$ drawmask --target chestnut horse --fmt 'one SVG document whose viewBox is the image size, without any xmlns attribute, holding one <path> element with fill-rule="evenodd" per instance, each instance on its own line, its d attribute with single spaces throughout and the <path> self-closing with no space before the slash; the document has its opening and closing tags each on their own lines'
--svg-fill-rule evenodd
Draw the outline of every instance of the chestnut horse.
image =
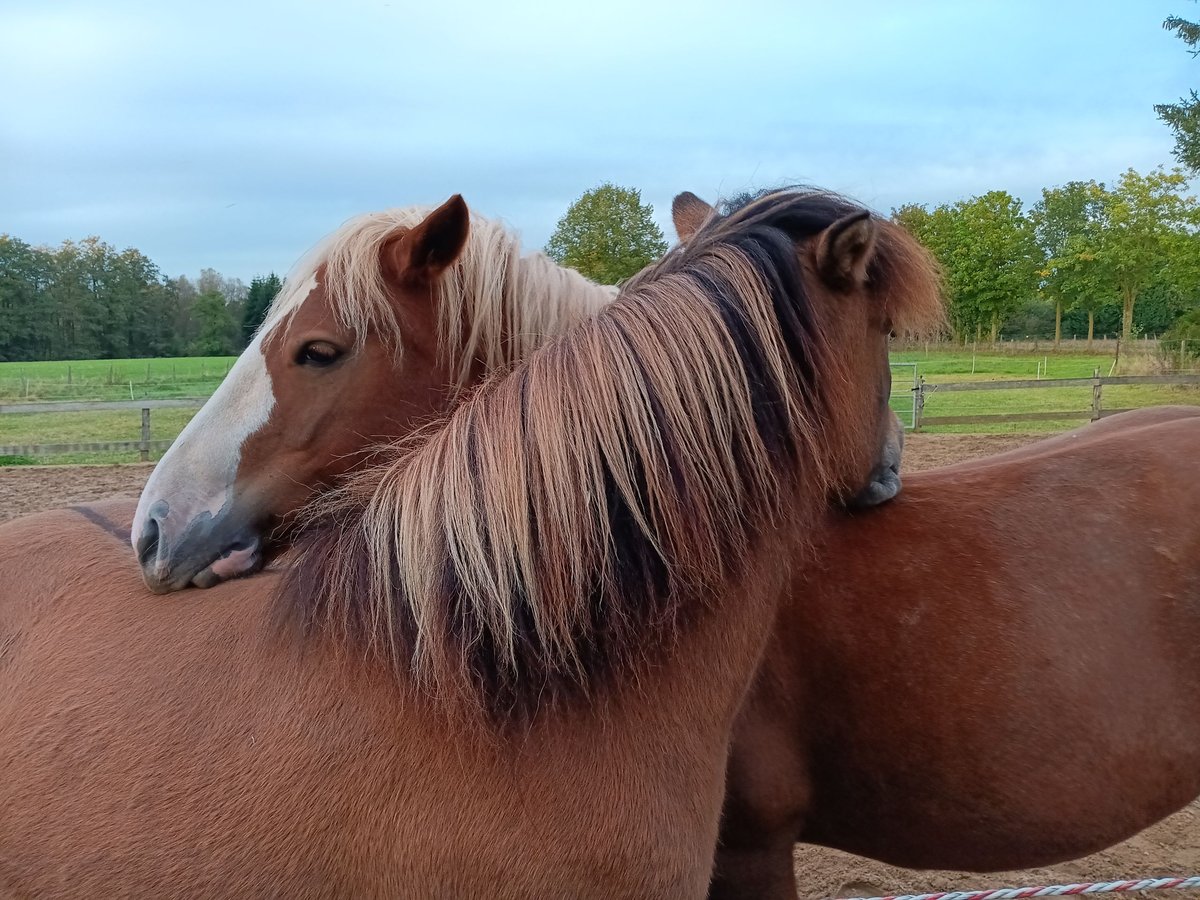
<svg viewBox="0 0 1200 900">
<path fill-rule="evenodd" d="M 266 540 L 279 522 L 350 469 L 364 464 L 375 444 L 409 434 L 446 411 L 462 388 L 523 357 L 545 340 L 594 313 L 615 296 L 615 288 L 597 286 L 539 253 L 521 257 L 519 239 L 498 222 L 470 213 L 459 195 L 434 210 L 412 206 L 354 218 L 320 244 L 289 275 L 262 328 L 221 385 L 160 461 L 143 492 L 132 535 L 149 588 L 161 593 L 257 570 L 272 551 Z"/>
<path fill-rule="evenodd" d="M 435 428 L 325 499 L 289 570 L 221 585 L 200 603 L 165 603 L 146 595 L 132 563 L 103 530 L 66 545 L 75 513 L 53 513 L 0 526 L 0 810 L 0 888 L 19 894 L 699 897 L 708 889 L 731 725 L 767 638 L 785 574 L 771 561 L 803 558 L 832 501 L 858 492 L 872 476 L 888 438 L 886 334 L 893 320 L 935 314 L 932 272 L 925 255 L 904 233 L 833 196 L 784 192 L 767 195 L 710 224 L 686 246 L 638 277 L 610 307 L 491 381 Z"/>
<path fill-rule="evenodd" d="M 1131 836 L 1200 796 L 1200 429 L 1200 408 L 1154 408 L 1119 416 L 998 456 L 905 476 L 905 490 L 893 503 L 860 513 L 832 513 L 817 547 L 822 565 L 797 571 L 787 589 L 762 666 L 736 726 L 712 897 L 795 897 L 792 846 L 797 841 L 820 844 L 912 868 L 995 870 L 1040 866 L 1093 853 Z"/>
</svg>

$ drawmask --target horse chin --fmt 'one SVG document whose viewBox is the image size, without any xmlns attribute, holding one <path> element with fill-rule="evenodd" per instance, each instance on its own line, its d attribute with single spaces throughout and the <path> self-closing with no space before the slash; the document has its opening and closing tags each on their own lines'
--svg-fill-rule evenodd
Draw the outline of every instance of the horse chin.
<svg viewBox="0 0 1200 900">
<path fill-rule="evenodd" d="M 876 506 L 894 499 L 902 490 L 902 481 L 898 466 L 884 466 L 874 473 L 870 482 L 847 502 L 848 507 L 854 509 L 861 509 Z"/>
<path fill-rule="evenodd" d="M 262 568 L 266 561 L 262 530 L 246 512 L 227 510 L 215 518 L 206 512 L 193 518 L 181 529 L 164 528 L 170 510 L 163 503 L 161 508 L 155 507 L 137 542 L 137 552 L 145 584 L 153 593 L 164 594 L 192 587 L 208 588 L 228 579 L 251 574 Z"/>
<path fill-rule="evenodd" d="M 892 500 L 901 492 L 902 482 L 900 473 L 904 444 L 904 430 L 897 416 L 891 412 L 890 419 L 890 427 L 884 441 L 879 460 L 866 486 L 850 498 L 846 505 L 853 509 L 869 508 Z"/>
<path fill-rule="evenodd" d="M 262 551 L 261 542 L 257 537 L 247 544 L 241 544 L 230 547 L 215 561 L 192 578 L 191 585 L 200 588 L 209 588 L 229 579 L 251 575 L 262 569 L 265 563 L 265 555 Z"/>
</svg>

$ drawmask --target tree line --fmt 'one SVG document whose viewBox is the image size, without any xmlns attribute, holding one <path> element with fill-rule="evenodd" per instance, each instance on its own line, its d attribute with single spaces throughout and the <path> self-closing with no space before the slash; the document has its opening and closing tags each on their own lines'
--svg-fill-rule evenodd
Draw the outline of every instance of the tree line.
<svg viewBox="0 0 1200 900">
<path fill-rule="evenodd" d="M 914 203 L 893 211 L 893 218 L 932 250 L 944 270 L 952 328 L 959 339 L 995 339 L 1004 333 L 1053 338 L 1057 346 L 1065 330 L 1086 332 L 1089 343 L 1097 330 L 1119 333 L 1125 340 L 1146 332 L 1200 343 L 1200 206 L 1186 191 L 1188 174 L 1200 174 L 1200 95 L 1194 90 L 1176 102 L 1155 104 L 1154 111 L 1174 137 L 1174 154 L 1181 167 L 1141 174 L 1130 168 L 1110 186 L 1094 181 L 1075 181 L 1042 191 L 1042 197 L 1025 212 L 1019 200 L 999 190 L 931 209 Z M 1162 26 L 1182 40 L 1194 57 L 1200 55 L 1200 23 L 1169 15 Z"/>
<path fill-rule="evenodd" d="M 1186 193 L 1183 171 L 1158 169 L 1146 175 L 1129 169 L 1110 187 L 1094 181 L 1076 181 L 1042 191 L 1041 199 L 1026 211 L 1020 200 L 1001 190 L 934 207 L 909 203 L 891 215 L 934 253 L 943 267 L 951 325 L 958 340 L 995 341 L 1001 336 L 1061 339 L 1063 334 L 1148 334 L 1200 338 L 1200 204 Z M 281 285 L 275 274 L 254 278 L 250 285 L 205 268 L 196 279 L 166 277 L 137 249 L 119 250 L 95 237 L 50 248 L 32 246 L 14 237 L 0 234 L 0 361 L 236 354 L 248 343 Z M 555 259 L 602 283 L 618 283 L 665 253 L 666 241 L 637 190 L 604 184 L 578 197 L 559 222 L 546 248 Z"/>
<path fill-rule="evenodd" d="M 892 211 L 892 217 L 934 253 L 943 269 L 951 325 L 956 339 L 994 342 L 1001 336 L 1052 337 L 1057 346 L 1065 331 L 1074 334 L 1117 333 L 1127 340 L 1140 333 L 1200 340 L 1200 205 L 1188 193 L 1185 172 L 1200 173 L 1200 95 L 1194 89 L 1187 98 L 1153 107 L 1175 138 L 1174 154 L 1183 167 L 1144 174 L 1128 169 L 1110 186 L 1090 179 L 1042 190 L 1041 198 L 1026 211 L 1021 201 L 1001 189 L 933 208 L 910 203 Z M 663 237 L 637 191 L 605 184 L 582 195 L 561 219 L 545 250 L 554 258 L 596 280 L 612 284 L 628 277 L 666 249 Z M 1185 42 L 1193 56 L 1200 56 L 1200 24 L 1172 15 L 1162 25 Z"/>
<path fill-rule="evenodd" d="M 1001 189 L 934 208 L 913 204 L 893 210 L 893 218 L 932 251 L 943 267 L 951 324 L 958 339 L 995 341 L 1004 333 L 1050 337 L 1058 344 L 1066 327 L 1074 334 L 1085 332 L 1090 342 L 1099 324 L 1102 333 L 1118 333 L 1127 340 L 1138 334 L 1171 332 L 1174 325 L 1200 308 L 1200 204 L 1185 192 L 1187 181 L 1181 169 L 1158 169 L 1144 175 L 1129 169 L 1111 187 L 1095 181 L 1076 181 L 1043 190 L 1041 198 L 1026 211 L 1019 200 Z"/>
<path fill-rule="evenodd" d="M 151 260 L 135 248 L 119 250 L 96 237 L 65 242 L 56 248 L 33 246 L 13 236 L 0 234 L 0 361 L 150 357 L 237 354 L 246 345 L 281 285 L 275 274 L 254 278 L 248 288 L 240 279 L 227 278 L 212 269 L 203 269 L 197 279 L 165 277 Z"/>
</svg>

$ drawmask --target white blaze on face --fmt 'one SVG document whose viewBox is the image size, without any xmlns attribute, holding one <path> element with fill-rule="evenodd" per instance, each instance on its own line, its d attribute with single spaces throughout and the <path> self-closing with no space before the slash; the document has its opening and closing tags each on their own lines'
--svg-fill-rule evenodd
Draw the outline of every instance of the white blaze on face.
<svg viewBox="0 0 1200 900">
<path fill-rule="evenodd" d="M 155 468 L 139 500 L 131 535 L 132 545 L 137 548 L 150 508 L 160 500 L 167 504 L 167 514 L 161 525 L 163 536 L 168 542 L 183 531 L 196 516 L 206 512 L 215 517 L 231 499 L 231 489 L 237 473 L 245 440 L 267 422 L 275 402 L 271 380 L 262 351 L 263 336 L 260 332 L 238 359 L 218 389 L 185 428 Z M 301 287 L 305 296 L 315 285 L 315 279 Z"/>
</svg>

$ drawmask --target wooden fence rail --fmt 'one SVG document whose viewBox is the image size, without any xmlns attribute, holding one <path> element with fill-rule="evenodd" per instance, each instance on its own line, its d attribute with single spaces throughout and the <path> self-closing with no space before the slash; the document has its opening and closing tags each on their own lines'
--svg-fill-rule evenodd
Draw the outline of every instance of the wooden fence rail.
<svg viewBox="0 0 1200 900">
<path fill-rule="evenodd" d="M 1095 420 L 1129 410 L 1103 407 L 1103 387 L 1108 386 L 1141 385 L 1200 385 L 1200 374 L 1181 374 L 1133 376 L 1100 376 L 1098 369 L 1092 378 L 1045 379 L 1035 380 L 1007 380 L 929 384 L 922 377 L 913 389 L 915 394 L 913 430 L 920 431 L 924 426 L 1047 421 Z M 927 395 L 946 392 L 1077 388 L 1092 387 L 1092 402 L 1089 409 L 974 415 L 928 416 L 923 413 Z"/>
<path fill-rule="evenodd" d="M 80 442 L 26 445 L 22 444 L 0 444 L 0 456 L 46 456 L 77 452 L 139 452 L 140 461 L 148 461 L 150 451 L 166 451 L 174 440 L 150 440 L 151 413 L 152 409 L 175 408 L 201 408 L 208 398 L 172 398 L 168 399 L 117 401 L 64 401 L 33 403 L 0 404 L 0 415 L 15 414 L 126 410 L 141 410 L 141 437 L 137 441 Z"/>
<path fill-rule="evenodd" d="M 1108 386 L 1135 385 L 1200 385 L 1200 374 L 1185 374 L 1102 377 L 1098 372 L 1091 378 L 981 381 L 931 384 L 918 376 L 912 390 L 914 398 L 911 428 L 919 432 L 924 426 L 1046 421 L 1095 420 L 1127 410 L 1102 407 L 1103 387 Z M 29 445 L 0 443 L 0 455 L 46 456 L 75 452 L 138 452 L 142 461 L 148 461 L 150 452 L 167 450 L 173 440 L 150 440 L 151 410 L 168 408 L 200 408 L 208 398 L 173 398 L 169 399 L 105 401 L 70 401 L 0 404 L 0 417 L 7 414 L 127 410 L 141 410 L 141 435 L 139 440 L 104 442 L 79 442 Z M 1074 388 L 1092 387 L 1092 402 L 1090 408 L 1073 410 L 975 415 L 927 416 L 923 411 L 929 394 L 948 392 Z"/>
</svg>

